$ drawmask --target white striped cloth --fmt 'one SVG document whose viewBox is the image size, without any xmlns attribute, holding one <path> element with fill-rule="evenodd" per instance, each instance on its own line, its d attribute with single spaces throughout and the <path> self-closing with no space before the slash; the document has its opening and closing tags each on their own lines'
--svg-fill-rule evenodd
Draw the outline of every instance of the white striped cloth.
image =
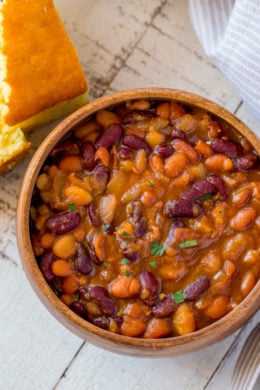
<svg viewBox="0 0 260 390">
<path fill-rule="evenodd" d="M 244 101 L 249 107 L 258 120 L 260 120 L 260 0 L 189 0 L 190 14 L 195 31 L 206 53 L 233 84 Z"/>
</svg>

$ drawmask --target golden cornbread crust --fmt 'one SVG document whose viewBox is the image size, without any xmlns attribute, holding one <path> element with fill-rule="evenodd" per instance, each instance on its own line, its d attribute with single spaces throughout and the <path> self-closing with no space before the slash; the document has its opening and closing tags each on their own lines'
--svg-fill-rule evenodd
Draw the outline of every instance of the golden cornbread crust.
<svg viewBox="0 0 260 390">
<path fill-rule="evenodd" d="M 2 52 L 6 59 L 6 82 L 10 88 L 9 101 L 6 102 L 8 109 L 4 119 L 7 124 L 12 125 L 19 123 L 39 112 L 58 103 L 75 97 L 86 92 L 88 86 L 75 49 L 70 41 L 63 25 L 51 0 L 4 0 L 2 7 Z"/>
</svg>

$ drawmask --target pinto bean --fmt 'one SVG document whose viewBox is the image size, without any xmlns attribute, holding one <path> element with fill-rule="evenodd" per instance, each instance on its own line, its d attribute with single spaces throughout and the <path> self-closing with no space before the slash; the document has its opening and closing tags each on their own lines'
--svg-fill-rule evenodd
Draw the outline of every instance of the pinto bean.
<svg viewBox="0 0 260 390">
<path fill-rule="evenodd" d="M 94 168 L 95 164 L 95 154 L 96 150 L 95 147 L 92 142 L 88 141 L 86 141 L 82 143 L 80 149 L 80 154 L 83 161 L 84 165 L 86 169 L 91 170 Z"/>
<path fill-rule="evenodd" d="M 177 307 L 176 303 L 175 303 L 171 294 L 169 294 L 162 300 L 157 303 L 152 309 L 152 310 L 154 317 L 159 318 L 163 318 L 167 317 L 175 311 L 176 311 Z"/>
<path fill-rule="evenodd" d="M 179 305 L 173 317 L 173 327 L 177 335 L 183 335 L 191 333 L 196 329 L 195 315 L 194 314 L 187 303 L 182 303 L 184 304 Z"/>
<path fill-rule="evenodd" d="M 107 290 L 104 287 L 100 286 L 94 286 L 96 287 L 91 288 L 89 293 L 90 297 L 96 301 L 104 315 L 108 316 L 112 316 L 116 314 L 117 310 L 115 303 L 109 295 Z"/>
<path fill-rule="evenodd" d="M 172 330 L 171 325 L 168 319 L 158 318 L 152 318 L 149 322 L 146 330 L 143 337 L 147 339 L 160 338 L 168 336 L 170 334 Z"/>
<path fill-rule="evenodd" d="M 52 251 L 50 250 L 49 250 L 45 252 L 40 259 L 39 264 L 40 269 L 43 275 L 47 282 L 51 282 L 55 277 L 55 276 L 52 271 L 52 264 L 54 260 L 54 256 Z"/>
<path fill-rule="evenodd" d="M 198 153 L 187 141 L 179 139 L 177 139 L 172 142 L 173 149 L 174 148 L 177 152 L 181 152 L 184 153 L 189 160 L 193 163 L 195 163 L 199 161 L 200 157 Z"/>
<path fill-rule="evenodd" d="M 217 171 L 221 171 L 221 172 L 225 171 L 229 171 L 233 169 L 233 163 L 231 159 L 225 155 L 223 154 L 215 154 L 212 156 L 208 157 L 205 161 L 206 167 L 210 170 Z"/>
<path fill-rule="evenodd" d="M 166 175 L 170 177 L 170 178 L 174 178 L 182 174 L 186 167 L 188 163 L 188 159 L 184 153 L 178 153 L 175 153 L 168 158 L 165 162 L 164 168 L 165 170 Z"/>
<path fill-rule="evenodd" d="M 230 223 L 232 228 L 236 231 L 243 231 L 251 227 L 255 220 L 257 215 L 256 210 L 251 207 L 245 207 L 241 210 L 232 218 Z"/>
<path fill-rule="evenodd" d="M 256 278 L 254 274 L 251 270 L 248 270 L 242 277 L 240 289 L 244 297 L 248 295 L 255 285 L 256 283 Z"/>
<path fill-rule="evenodd" d="M 145 151 L 145 152 L 149 153 L 151 149 L 147 142 L 142 139 L 141 138 L 134 135 L 127 135 L 125 136 L 124 136 L 122 141 L 124 145 L 132 149 L 137 150 L 144 149 Z"/>
<path fill-rule="evenodd" d="M 118 144 L 123 134 L 123 130 L 121 126 L 118 124 L 114 123 L 107 127 L 101 136 L 97 139 L 96 144 L 97 147 L 104 146 L 102 147 L 109 148 L 113 146 L 113 145 Z"/>
<path fill-rule="evenodd" d="M 131 111 L 124 115 L 124 116 L 122 119 L 122 123 L 125 125 L 130 124 L 134 124 L 137 122 L 144 121 L 153 118 L 154 116 L 153 112 L 146 110 L 137 110 L 135 111 Z"/>
<path fill-rule="evenodd" d="M 217 319 L 222 317 L 226 314 L 228 313 L 229 309 L 228 304 L 229 306 L 229 299 L 227 296 L 221 295 L 213 299 L 213 301 L 208 305 L 204 311 L 207 316 L 213 319 Z"/>
<path fill-rule="evenodd" d="M 119 276 L 110 283 L 110 292 L 114 297 L 119 298 L 125 299 L 126 298 L 131 298 L 135 296 L 138 296 L 141 290 L 141 285 L 140 280 L 132 276 L 126 277 L 128 276 Z"/>
<path fill-rule="evenodd" d="M 128 316 L 125 316 L 123 322 L 121 326 L 121 332 L 124 336 L 137 337 L 141 335 L 146 329 L 146 325 L 144 321 L 138 318 L 132 318 Z"/>
<path fill-rule="evenodd" d="M 210 285 L 210 280 L 208 276 L 201 276 L 195 281 L 189 285 L 184 289 L 183 295 L 185 300 L 193 301 L 200 297 L 209 287 Z"/>
<path fill-rule="evenodd" d="M 80 214 L 77 212 L 73 212 L 68 211 L 49 217 L 46 221 L 46 228 L 52 233 L 58 235 L 68 233 L 73 230 L 79 225 L 81 218 L 80 219 Z"/>
</svg>

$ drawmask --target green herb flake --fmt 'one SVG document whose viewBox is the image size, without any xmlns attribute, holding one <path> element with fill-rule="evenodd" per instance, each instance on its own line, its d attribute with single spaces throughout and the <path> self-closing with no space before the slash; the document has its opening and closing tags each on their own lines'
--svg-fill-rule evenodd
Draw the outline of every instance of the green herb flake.
<svg viewBox="0 0 260 390">
<path fill-rule="evenodd" d="M 69 203 L 68 206 L 68 210 L 73 212 L 74 211 L 76 210 L 76 205 L 73 203 Z"/>
<path fill-rule="evenodd" d="M 173 294 L 172 293 L 172 297 L 174 301 L 176 304 L 183 303 L 185 300 L 183 295 L 183 291 L 180 290 L 178 291 Z"/>
<path fill-rule="evenodd" d="M 123 258 L 121 261 L 121 265 L 126 265 L 130 263 L 130 260 L 126 258 Z"/>
<path fill-rule="evenodd" d="M 129 277 L 131 275 L 131 271 L 130 270 L 126 270 L 124 274 L 125 276 Z"/>
<path fill-rule="evenodd" d="M 152 242 L 151 245 L 151 254 L 154 255 L 162 256 L 165 250 L 164 246 L 159 244 L 159 242 Z"/>
<path fill-rule="evenodd" d="M 197 246 L 197 241 L 195 240 L 187 240 L 187 241 L 180 243 L 179 246 L 181 249 L 192 247 Z"/>
<path fill-rule="evenodd" d="M 213 193 L 210 193 L 203 195 L 199 198 L 204 201 L 204 200 L 208 200 L 213 198 L 214 196 L 214 194 Z"/>
<path fill-rule="evenodd" d="M 131 236 L 130 235 L 128 232 L 124 231 L 122 231 L 122 236 L 127 237 Z"/>
<path fill-rule="evenodd" d="M 112 225 L 107 224 L 105 225 L 104 226 L 103 224 L 102 229 L 104 232 L 108 232 L 111 226 Z"/>
<path fill-rule="evenodd" d="M 151 180 L 148 180 L 147 184 L 148 184 L 150 188 L 155 188 L 155 187 Z"/>
<path fill-rule="evenodd" d="M 104 270 L 107 266 L 107 264 L 104 260 L 101 265 L 101 266 Z"/>
<path fill-rule="evenodd" d="M 150 268 L 156 268 L 158 264 L 156 261 L 153 261 L 148 264 L 152 267 Z"/>
</svg>

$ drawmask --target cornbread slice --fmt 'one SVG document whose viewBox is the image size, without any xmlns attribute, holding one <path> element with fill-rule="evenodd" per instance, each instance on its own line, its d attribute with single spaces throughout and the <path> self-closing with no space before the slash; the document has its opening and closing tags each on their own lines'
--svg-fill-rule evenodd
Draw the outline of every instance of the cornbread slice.
<svg viewBox="0 0 260 390">
<path fill-rule="evenodd" d="M 8 166 L 7 160 L 9 159 L 12 165 L 19 155 L 24 155 L 23 147 L 28 152 L 28 143 L 19 129 L 26 131 L 49 122 L 70 113 L 87 102 L 88 98 L 88 84 L 80 64 L 77 53 L 69 38 L 56 10 L 52 0 L 5 0 L 0 3 L 0 172 L 2 171 L 1 164 L 6 160 L 4 164 Z M 10 137 L 10 148 L 7 142 Z M 11 126 L 9 130 L 5 125 Z M 17 146 L 15 140 L 17 136 Z"/>
</svg>

